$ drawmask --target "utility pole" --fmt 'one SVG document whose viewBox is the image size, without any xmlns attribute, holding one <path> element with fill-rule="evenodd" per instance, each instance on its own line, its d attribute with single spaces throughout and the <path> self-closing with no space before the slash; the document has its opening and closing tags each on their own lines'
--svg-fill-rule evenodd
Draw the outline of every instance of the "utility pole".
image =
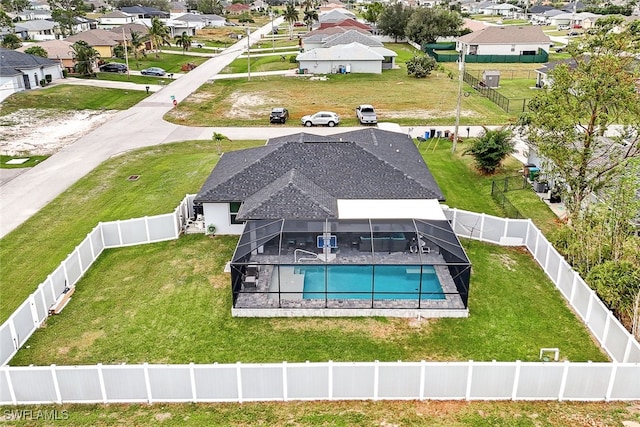
<svg viewBox="0 0 640 427">
<path fill-rule="evenodd" d="M 251 28 L 247 27 L 247 49 L 248 69 L 248 81 L 250 81 L 251 74 L 250 73 L 250 29 Z"/>
<path fill-rule="evenodd" d="M 125 59 L 127 70 L 127 74 L 129 80 L 130 78 L 129 63 L 128 58 L 128 54 L 127 43 L 125 35 L 124 26 L 122 29 L 123 42 L 125 51 Z"/>
<path fill-rule="evenodd" d="M 271 30 L 272 38 L 272 52 L 275 52 L 275 44 L 274 25 L 274 14 L 272 10 L 269 13 L 269 15 L 271 19 L 271 24 L 272 32 Z"/>
<path fill-rule="evenodd" d="M 461 106 L 462 99 L 465 67 L 465 44 L 461 42 L 460 44 L 461 50 L 461 54 L 459 60 L 459 82 L 457 102 L 456 113 L 455 127 L 452 148 L 452 152 L 455 153 L 458 140 L 459 126 L 460 122 Z"/>
</svg>

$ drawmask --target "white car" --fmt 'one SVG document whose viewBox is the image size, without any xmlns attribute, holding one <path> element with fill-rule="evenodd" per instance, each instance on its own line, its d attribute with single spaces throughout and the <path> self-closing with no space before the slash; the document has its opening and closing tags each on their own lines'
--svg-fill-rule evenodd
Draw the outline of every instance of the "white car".
<svg viewBox="0 0 640 427">
<path fill-rule="evenodd" d="M 367 104 L 363 104 L 356 107 L 356 115 L 361 124 L 377 124 L 377 118 L 375 110 L 373 106 Z"/>
<path fill-rule="evenodd" d="M 307 115 L 302 117 L 301 121 L 304 126 L 308 127 L 320 125 L 326 125 L 332 127 L 340 123 L 340 119 L 337 113 L 332 112 L 322 111 L 316 113 L 312 115 Z"/>
</svg>

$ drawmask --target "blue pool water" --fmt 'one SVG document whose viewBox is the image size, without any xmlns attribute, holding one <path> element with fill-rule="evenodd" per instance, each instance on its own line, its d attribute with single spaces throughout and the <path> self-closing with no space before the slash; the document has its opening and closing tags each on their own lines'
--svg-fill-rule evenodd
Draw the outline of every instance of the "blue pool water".
<svg viewBox="0 0 640 427">
<path fill-rule="evenodd" d="M 374 293 L 373 298 L 379 300 L 394 299 L 421 299 L 444 299 L 441 286 L 437 277 L 433 266 L 422 266 L 422 275 L 420 265 L 410 266 L 385 265 L 377 267 L 357 265 L 331 265 L 327 266 L 295 266 L 295 273 L 304 274 L 304 281 L 303 298 L 308 299 L 325 299 L 325 290 L 327 299 L 372 299 L 372 288 Z"/>
</svg>

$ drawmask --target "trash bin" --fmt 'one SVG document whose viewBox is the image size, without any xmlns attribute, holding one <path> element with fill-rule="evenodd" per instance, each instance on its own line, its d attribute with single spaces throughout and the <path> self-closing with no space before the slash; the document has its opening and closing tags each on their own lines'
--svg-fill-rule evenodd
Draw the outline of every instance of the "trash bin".
<svg viewBox="0 0 640 427">
<path fill-rule="evenodd" d="M 429 139 L 430 135 L 429 131 L 426 131 L 424 134 L 424 138 L 427 139 Z"/>
<path fill-rule="evenodd" d="M 438 130 L 437 132 L 436 130 L 436 137 L 439 138 L 441 137 L 442 132 Z"/>
<path fill-rule="evenodd" d="M 444 133 L 444 137 L 447 138 L 449 137 L 450 132 L 449 130 L 445 130 Z"/>
<path fill-rule="evenodd" d="M 539 174 L 540 173 L 540 169 L 537 167 L 529 167 L 529 180 L 533 182 Z"/>
<path fill-rule="evenodd" d="M 435 138 L 436 136 L 436 129 L 430 129 L 430 136 L 431 138 Z"/>
</svg>

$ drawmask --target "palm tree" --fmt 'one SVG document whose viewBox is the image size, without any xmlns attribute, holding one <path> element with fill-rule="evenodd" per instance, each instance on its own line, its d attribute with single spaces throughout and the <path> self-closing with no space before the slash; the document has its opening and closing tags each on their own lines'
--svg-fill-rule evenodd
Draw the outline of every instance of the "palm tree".
<svg viewBox="0 0 640 427">
<path fill-rule="evenodd" d="M 192 37 L 187 34 L 187 33 L 183 31 L 181 35 L 175 36 L 174 40 L 176 45 L 182 47 L 183 54 L 184 56 L 185 51 L 189 51 L 188 50 L 191 45 L 192 39 Z"/>
<path fill-rule="evenodd" d="M 294 7 L 293 3 L 288 3 L 286 7 L 286 9 L 283 15 L 285 20 L 285 21 L 289 23 L 290 34 L 290 38 L 293 38 L 293 25 L 299 18 L 298 10 Z"/>
<path fill-rule="evenodd" d="M 84 41 L 77 41 L 72 46 L 72 54 L 75 65 L 75 72 L 84 76 L 91 76 L 95 74 L 93 70 L 95 62 L 100 56 L 99 52 Z"/>
<path fill-rule="evenodd" d="M 159 47 L 163 45 L 170 45 L 170 37 L 169 28 L 161 21 L 157 17 L 153 17 L 151 23 L 151 28 L 149 28 L 149 37 L 151 41 L 151 45 L 152 50 L 156 49 L 156 58 L 159 58 Z"/>
<path fill-rule="evenodd" d="M 131 36 L 130 43 L 133 49 L 134 57 L 137 61 L 140 49 L 144 44 L 146 38 L 147 37 L 142 35 L 142 33 L 138 32 L 134 32 L 131 28 L 130 32 Z"/>
<path fill-rule="evenodd" d="M 313 23 L 318 21 L 319 19 L 317 11 L 314 9 L 304 10 L 304 16 L 303 20 L 307 26 L 307 28 L 310 32 Z"/>
<path fill-rule="evenodd" d="M 212 136 L 212 138 L 215 143 L 217 149 L 218 155 L 222 155 L 222 145 L 223 141 L 227 140 L 227 138 L 225 135 L 215 132 L 214 132 Z"/>
</svg>

